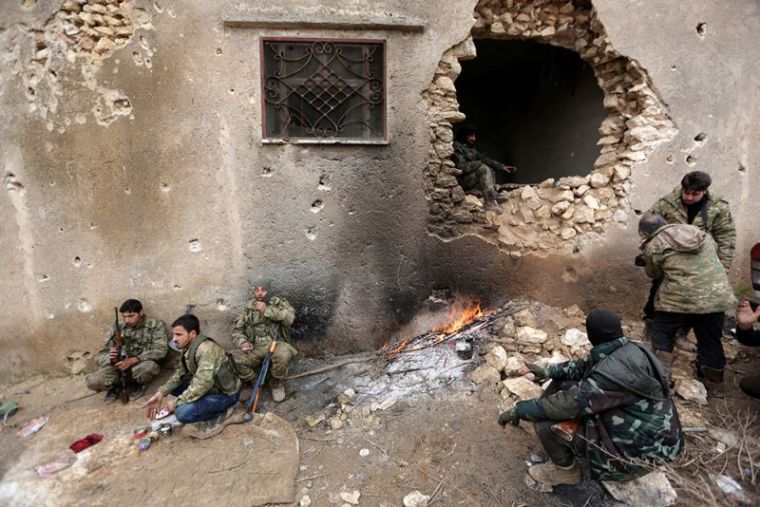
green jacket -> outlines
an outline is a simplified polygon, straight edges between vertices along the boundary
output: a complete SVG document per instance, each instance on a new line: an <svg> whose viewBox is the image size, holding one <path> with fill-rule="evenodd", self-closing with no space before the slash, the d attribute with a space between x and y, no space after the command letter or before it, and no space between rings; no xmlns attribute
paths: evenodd
<svg viewBox="0 0 760 507"><path fill-rule="evenodd" d="M642 245L646 261L645 272L651 278L663 280L655 296L654 305L657 311L699 314L722 312L736 301L724 268L716 253L715 243L710 236L695 226L683 224L671 224L662 227L645 239Z"/></svg>
<svg viewBox="0 0 760 507"><path fill-rule="evenodd" d="M504 165L500 162L488 157L466 143L458 141L454 141L453 145L454 151L452 158L457 168L463 171L464 175L474 171L478 168L479 164L482 163L490 167L495 170L504 170ZM475 165L471 162L477 162Z"/></svg>
<svg viewBox="0 0 760 507"><path fill-rule="evenodd" d="M295 319L295 311L286 299L275 296L271 296L266 303L265 312L259 312L252 307L257 300L252 300L245 308L234 326L231 338L235 346L239 348L241 344L247 341L257 346L267 345L273 338L279 341L288 341L290 328Z"/></svg>
<svg viewBox="0 0 760 507"><path fill-rule="evenodd" d="M706 213L706 222L702 213L698 213L691 224L710 234L716 243L718 255L724 267L728 270L734 258L736 241L736 231L728 202L718 196L714 196L708 191L705 195L707 200L705 205ZM681 199L682 187L678 186L670 193L660 199L652 206L649 212L663 216L668 223L675 224L686 224L688 219L686 208Z"/></svg>
<svg viewBox="0 0 760 507"><path fill-rule="evenodd" d="M668 394L668 385L660 363L649 351L623 337L593 347L587 358L549 366L545 372L553 381L574 380L571 387L547 396L517 403L516 410L522 419L534 421L560 421L580 418L582 422L582 438L585 443L585 451L594 479L623 481L648 473L648 466L674 460L684 448L683 436L676 408Z"/></svg>
<svg viewBox="0 0 760 507"><path fill-rule="evenodd" d="M183 351L181 363L170 378L159 390L165 396L181 385L188 384L188 386L177 399L176 404L180 405L196 401L207 394L225 394L230 395L239 391L241 387L241 381L235 373L230 359L226 351L212 339L201 334Z"/></svg>
<svg viewBox="0 0 760 507"><path fill-rule="evenodd" d="M119 323L122 334L125 357L136 357L143 361L149 360L158 361L164 358L168 351L168 338L164 321L147 317L135 328ZM105 343L96 356L95 363L102 367L110 364L110 349L115 346L114 336L116 328L112 325L107 333Z"/></svg>

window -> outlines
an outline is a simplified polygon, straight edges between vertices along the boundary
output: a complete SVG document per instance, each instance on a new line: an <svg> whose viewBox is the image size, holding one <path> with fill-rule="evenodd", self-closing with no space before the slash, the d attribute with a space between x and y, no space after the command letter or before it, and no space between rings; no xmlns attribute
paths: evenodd
<svg viewBox="0 0 760 507"><path fill-rule="evenodd" d="M292 39L262 39L264 125L263 130L265 140L291 140L311 142L340 142L383 143L386 136L385 103L385 64L384 43L380 41L351 41Z"/></svg>

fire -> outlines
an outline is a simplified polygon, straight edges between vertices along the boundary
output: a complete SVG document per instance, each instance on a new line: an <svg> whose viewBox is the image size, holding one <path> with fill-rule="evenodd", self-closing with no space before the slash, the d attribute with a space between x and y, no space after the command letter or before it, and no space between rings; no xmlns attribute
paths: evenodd
<svg viewBox="0 0 760 507"><path fill-rule="evenodd" d="M381 350L388 358L394 358L403 352L410 352L438 344L448 340L453 335L469 324L485 316L481 308L481 302L478 300L466 304L463 309L462 305L455 305L450 310L446 320L449 323L435 329L424 335L405 339L400 341L394 345L387 343Z"/></svg>
<svg viewBox="0 0 760 507"><path fill-rule="evenodd" d="M452 322L434 330L435 332L447 334L455 333L471 322L481 318L485 315L481 309L481 302L477 300L472 303L469 303L463 310L455 305L450 311L450 314L448 320Z"/></svg>

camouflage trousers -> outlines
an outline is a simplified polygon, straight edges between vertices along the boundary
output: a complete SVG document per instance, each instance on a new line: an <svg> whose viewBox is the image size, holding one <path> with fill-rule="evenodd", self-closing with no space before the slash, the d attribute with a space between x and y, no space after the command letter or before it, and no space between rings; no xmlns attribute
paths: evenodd
<svg viewBox="0 0 760 507"><path fill-rule="evenodd" d="M559 436L552 428L553 425L558 423L559 421L548 420L535 423L535 431L541 443L552 462L559 466L564 467L572 465L575 460L575 456L584 456L585 442L584 437L580 434L576 434L572 441L568 441ZM575 381L561 381L553 380L549 385L544 393L541 397L543 398L554 394L562 390L567 390L578 383ZM583 428L582 425L578 433L582 433Z"/></svg>
<svg viewBox="0 0 760 507"><path fill-rule="evenodd" d="M493 189L495 185L495 177L494 170L484 163L477 161L471 161L463 164L459 169L462 170L462 174L459 178L460 184L464 190L470 190L475 189L485 193Z"/></svg>
<svg viewBox="0 0 760 507"><path fill-rule="evenodd" d="M118 382L118 369L111 365L100 368L86 377L86 384L88 388L97 391L105 391ZM139 363L133 367L128 372L128 378L135 382L145 385L149 384L160 372L160 367L158 363L150 360L146 360Z"/></svg>
<svg viewBox="0 0 760 507"><path fill-rule="evenodd" d="M247 353L238 349L230 352L236 370L241 380L245 382L254 380L256 376L255 368L259 366L268 352L271 341L266 343L254 345L254 349ZM297 350L289 344L282 341L278 341L272 356L270 367L270 371L273 378L280 379L284 378L287 374L288 364L292 358L297 355Z"/></svg>

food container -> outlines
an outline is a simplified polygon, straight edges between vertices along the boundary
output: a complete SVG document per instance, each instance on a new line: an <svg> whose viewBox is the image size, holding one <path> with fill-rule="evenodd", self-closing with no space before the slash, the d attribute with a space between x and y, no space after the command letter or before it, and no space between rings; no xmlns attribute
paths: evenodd
<svg viewBox="0 0 760 507"><path fill-rule="evenodd" d="M158 430L159 434L164 437L168 437L172 435L172 427L170 424L166 423L161 423L163 424L159 425Z"/></svg>
<svg viewBox="0 0 760 507"><path fill-rule="evenodd" d="M133 431L132 437L135 439L140 439L146 436L150 430L150 426L138 426L140 427L136 427Z"/></svg>

